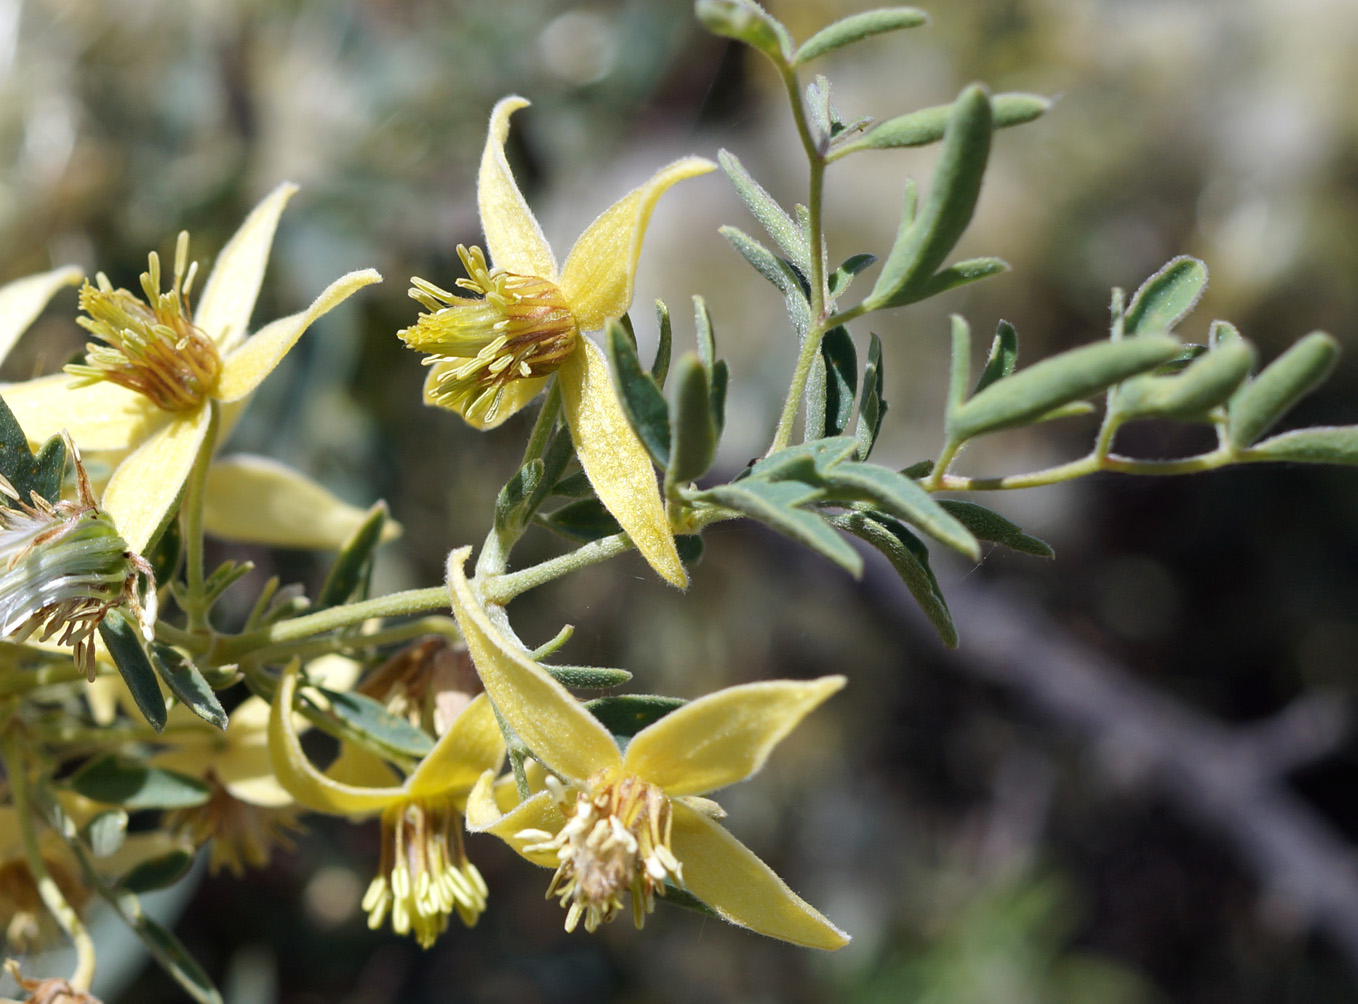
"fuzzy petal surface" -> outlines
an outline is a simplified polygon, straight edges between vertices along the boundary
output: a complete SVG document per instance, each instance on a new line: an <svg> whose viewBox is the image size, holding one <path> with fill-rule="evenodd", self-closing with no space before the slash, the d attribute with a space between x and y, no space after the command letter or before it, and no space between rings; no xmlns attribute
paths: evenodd
<svg viewBox="0 0 1358 1004"><path fill-rule="evenodd" d="M379 811L401 799L405 793L401 787L379 788L357 787L333 780L316 769L303 751L293 721L292 707L298 680L299 664L295 661L283 670L273 700L268 729L268 745L273 771L280 784L305 808L331 814L353 814Z"/></svg>
<svg viewBox="0 0 1358 1004"><path fill-rule="evenodd" d="M277 365L311 324L362 287L382 280L380 274L371 268L348 273L333 282L321 293L307 310L272 322L247 339L225 359L214 397L225 402L237 401L252 392Z"/></svg>
<svg viewBox="0 0 1358 1004"><path fill-rule="evenodd" d="M72 265L19 279L0 287L0 360L4 359L22 334L43 310L54 294L64 286L78 284L82 278L82 271Z"/></svg>
<svg viewBox="0 0 1358 1004"><path fill-rule="evenodd" d="M538 223L517 185L504 152L512 113L531 104L525 98L511 95L500 100L493 108L486 142L478 174L478 208L492 267L515 273L555 281L558 274L555 259Z"/></svg>
<svg viewBox="0 0 1358 1004"><path fill-rule="evenodd" d="M215 460L208 471L203 522L208 533L222 538L296 549L339 550L368 517L367 511L344 502L327 489L291 467L269 458L249 455L236 455ZM392 520L384 525L382 537L385 542L399 537L402 528Z"/></svg>
<svg viewBox="0 0 1358 1004"><path fill-rule="evenodd" d="M465 576L464 566L471 548L461 548L448 556L447 579L451 597L452 609L486 691L509 726L515 731L536 757L554 772L572 780L583 780L602 768L619 765L623 759L610 733L568 691L500 633L486 613Z"/></svg>
<svg viewBox="0 0 1358 1004"><path fill-rule="evenodd" d="M688 584L687 575L678 554L649 454L633 431L619 403L603 353L590 339L581 337L579 346L557 370L565 415L581 463L600 500L628 534L636 548L662 578L683 590Z"/></svg>
<svg viewBox="0 0 1358 1004"><path fill-rule="evenodd" d="M671 796L702 794L749 777L762 767L773 748L811 711L848 682L844 676L829 676L809 681L767 681L726 688L683 705L637 733L628 746L623 768L658 786Z"/></svg>
<svg viewBox="0 0 1358 1004"><path fill-rule="evenodd" d="M423 797L444 793L465 796L484 772L499 768L505 754L505 742L495 719L494 710L486 694L480 694L455 718L448 729L407 779L406 788L412 797Z"/></svg>
<svg viewBox="0 0 1358 1004"><path fill-rule="evenodd" d="M536 840L517 837L524 830L539 830L554 834L563 826L565 820L556 802L548 792L541 792L504 811L497 804L494 792L495 780L494 774L489 772L480 779L468 798L465 817L469 832L486 832L500 838L520 855L537 864L547 867L555 867L558 863L555 853L551 851L527 852L525 848Z"/></svg>
<svg viewBox="0 0 1358 1004"><path fill-rule="evenodd" d="M104 491L102 507L111 517L120 534L133 551L143 554L171 517L210 424L211 411L205 407L175 417L120 463Z"/></svg>
<svg viewBox="0 0 1358 1004"><path fill-rule="evenodd" d="M126 450L142 442L158 428L166 424L170 417L140 393L103 380L84 387L74 387L75 378L64 372L2 387L0 393L34 447L66 428L80 449L87 451Z"/></svg>
<svg viewBox="0 0 1358 1004"><path fill-rule="evenodd" d="M558 283L582 331L598 330L609 317L621 317L631 304L634 277L645 231L654 208L661 195L679 181L713 171L717 165L703 158L691 157L676 161L658 171L650 180L625 196L602 214L584 231L567 257Z"/></svg>
<svg viewBox="0 0 1358 1004"><path fill-rule="evenodd" d="M298 188L286 182L279 185L254 208L238 230L222 249L197 301L194 321L216 344L221 352L229 352L244 339L266 268L279 218L287 202Z"/></svg>
<svg viewBox="0 0 1358 1004"><path fill-rule="evenodd" d="M684 887L727 921L769 936L803 946L829 950L842 948L851 938L793 892L764 862L714 820L680 802L671 802L673 814L672 850L683 866Z"/></svg>

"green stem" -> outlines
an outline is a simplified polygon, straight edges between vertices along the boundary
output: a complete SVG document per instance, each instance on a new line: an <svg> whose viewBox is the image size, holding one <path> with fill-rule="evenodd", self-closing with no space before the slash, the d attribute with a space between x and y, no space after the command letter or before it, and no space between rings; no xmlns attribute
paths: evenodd
<svg viewBox="0 0 1358 1004"><path fill-rule="evenodd" d="M46 866L35 828L38 819L30 800L28 775L14 731L9 729L3 741L3 761L28 866L44 904L71 940L76 953L77 964L70 980L72 988L82 993L88 991L92 983L96 962L94 943L75 909L67 901Z"/></svg>
<svg viewBox="0 0 1358 1004"><path fill-rule="evenodd" d="M554 378L548 388L543 403L530 434L525 450L521 466L543 456L547 442L561 408L561 395L558 382Z"/></svg>
<svg viewBox="0 0 1358 1004"><path fill-rule="evenodd" d="M186 607L185 611L189 630L205 630L208 625L208 601L206 597L203 528L205 486L209 467L215 450L220 418L220 407L217 401L210 399L208 426L190 472L180 513L182 539L185 556Z"/></svg>
<svg viewBox="0 0 1358 1004"><path fill-rule="evenodd" d="M263 647L251 653L251 658L262 663L277 663L296 657L305 662L323 655L345 650L377 648L431 635L443 637L455 642L462 638L452 618L431 616L386 627L351 637L354 645L337 644L334 638L315 638Z"/></svg>
<svg viewBox="0 0 1358 1004"><path fill-rule="evenodd" d="M502 606L522 593L574 571L619 555L632 548L632 542L623 532L590 542L575 550L513 573L492 574L483 578L479 564L476 577L483 597L486 602Z"/></svg>
<svg viewBox="0 0 1358 1004"><path fill-rule="evenodd" d="M931 490L972 491L1008 490L1052 485L1100 472L1109 472L1138 475L1166 476L1205 472L1241 462L1259 462L1270 458L1250 455L1249 451L1216 450L1198 456L1169 460L1144 460L1109 454L1101 457L1094 453L1074 461L1035 472L1001 477L977 478L955 475L944 475L936 485L931 478L922 485Z"/></svg>
<svg viewBox="0 0 1358 1004"><path fill-rule="evenodd" d="M407 616L448 610L452 604L446 587L438 586L399 592L363 601L337 606L280 622L264 629L220 640L213 655L218 663L237 661L263 648L281 645L359 624L368 619Z"/></svg>

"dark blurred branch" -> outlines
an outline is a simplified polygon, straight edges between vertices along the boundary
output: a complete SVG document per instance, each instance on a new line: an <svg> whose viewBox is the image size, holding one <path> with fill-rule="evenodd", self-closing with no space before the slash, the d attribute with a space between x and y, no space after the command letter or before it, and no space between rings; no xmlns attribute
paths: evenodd
<svg viewBox="0 0 1358 1004"><path fill-rule="evenodd" d="M962 644L952 661L968 673L1014 688L1041 710L1084 735L1116 776L1156 786L1188 817L1230 842L1273 905L1284 906L1294 922L1322 931L1358 972L1358 852L1306 802L1288 788L1284 776L1299 765L1330 753L1342 739L1348 724L1346 710L1338 699L1316 695L1304 697L1265 722L1235 728L1199 712L1136 678L1112 659L1075 639L1034 605L1001 590L962 583L951 590L950 601L958 620Z"/></svg>

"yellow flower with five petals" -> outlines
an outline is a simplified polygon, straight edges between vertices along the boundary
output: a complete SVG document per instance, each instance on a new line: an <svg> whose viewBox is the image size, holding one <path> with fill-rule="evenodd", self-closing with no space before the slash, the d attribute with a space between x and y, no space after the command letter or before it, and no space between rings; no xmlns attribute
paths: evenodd
<svg viewBox="0 0 1358 1004"><path fill-rule="evenodd" d="M381 814L382 836L381 864L361 904L369 913L369 927L377 929L389 915L396 933L414 933L421 946L428 948L445 929L454 910L468 927L474 925L486 906L487 888L476 866L467 859L462 838L462 815L469 792L482 773L495 771L504 759L505 745L487 697L477 695L401 784L367 786L348 783L318 771L303 752L293 720L293 704L300 669L296 662L284 670L276 688L268 730L268 747L275 777L302 808L337 815ZM366 772L390 776L390 770L374 757L355 758Z"/></svg>
<svg viewBox="0 0 1358 1004"><path fill-rule="evenodd" d="M692 701L641 730L620 750L613 736L569 692L505 637L463 573L470 548L452 553L447 571L453 610L486 689L503 719L554 777L548 787L516 805L501 804L491 772L483 775L467 802L468 829L498 835L531 861L557 869L549 894L558 894L567 908L567 929L582 921L590 931L620 911L623 893L629 893L637 927L667 883L682 887L727 921L785 941L830 950L847 944L849 937L793 892L766 864L716 822L724 813L704 794L748 777L760 769L771 751L806 715L846 683L841 675L806 681L769 681L728 688Z"/></svg>
<svg viewBox="0 0 1358 1004"><path fill-rule="evenodd" d="M226 409L221 432L227 431L240 404L253 392L314 321L364 286L381 280L372 269L351 272L330 284L305 311L271 322L247 338L247 327L259 290L279 216L296 187L286 183L277 187L255 208L221 252L193 311L188 304L194 270L187 267L186 237L180 237L170 291L160 290L159 260L153 253L142 281L145 300L125 290L116 290L100 275L98 285L85 285L81 297L85 326L108 344L91 346L90 365L76 368L84 383L63 373L9 386L0 391L31 442L41 442L65 428L83 451L127 452L104 491L102 502L132 551L144 552L169 518L209 428L214 403Z"/></svg>
<svg viewBox="0 0 1358 1004"><path fill-rule="evenodd" d="M513 95L495 105L478 175L478 205L490 263L479 248L457 249L469 276L456 284L476 296L462 297L415 277L411 295L429 310L399 335L409 347L427 354L426 401L455 411L476 428L491 429L527 404L555 373L576 452L595 491L640 552L661 576L681 588L687 584L648 454L632 430L618 402L602 351L581 333L601 329L608 319L621 317L629 307L644 232L659 197L677 182L714 170L713 162L692 156L671 163L604 212L581 235L560 268L509 167L504 150L511 114L529 103Z"/></svg>

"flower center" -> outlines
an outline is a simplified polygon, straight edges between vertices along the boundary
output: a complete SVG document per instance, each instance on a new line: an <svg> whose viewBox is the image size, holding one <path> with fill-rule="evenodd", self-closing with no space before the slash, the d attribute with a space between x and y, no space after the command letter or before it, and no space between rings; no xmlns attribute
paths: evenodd
<svg viewBox="0 0 1358 1004"><path fill-rule="evenodd" d="M0 637L20 644L37 631L44 642L56 635L58 644L73 646L75 662L92 682L95 675L94 633L111 608L126 605L135 615L148 639L156 619L156 597L153 570L143 557L130 551L110 520L97 509L85 469L68 439L76 467L79 500L50 502L34 492L29 501L23 501L9 481L0 474Z"/></svg>
<svg viewBox="0 0 1358 1004"><path fill-rule="evenodd" d="M519 835L525 839L548 838L525 848L528 852L554 850L560 863L548 891L549 896L556 894L567 911L566 930L573 930L583 916L586 930L592 932L602 923L612 920L622 907L622 892L631 891L634 924L641 929L645 915L654 911L654 894L663 894L666 880L682 886L682 867L671 850L671 805L661 788L613 768L589 778L585 790L576 793L572 804L568 790L553 778L548 780L568 821L555 836L541 831L527 831Z"/></svg>
<svg viewBox="0 0 1358 1004"><path fill-rule="evenodd" d="M459 245L458 253L469 275L456 285L479 295L479 299L458 296L417 277L409 294L428 309L414 325L397 333L409 348L429 354L424 364L452 363L441 369L428 392L435 402L481 424L493 423L507 388L517 380L545 377L558 369L578 344L579 328L561 290L549 280L488 268L482 250Z"/></svg>
<svg viewBox="0 0 1358 1004"><path fill-rule="evenodd" d="M274 845L290 851L294 848L291 835L302 831L299 810L292 806L271 807L252 804L237 798L228 791L212 770L206 776L210 791L207 801L201 804L171 811L166 816L166 829L187 836L197 847L210 843L209 868L213 875L227 868L235 877L242 877L246 867L262 868L268 865Z"/></svg>
<svg viewBox="0 0 1358 1004"><path fill-rule="evenodd" d="M177 412L199 407L215 388L223 364L214 342L192 322L188 298L197 267L187 263L188 235L182 232L177 243L173 285L167 293L160 290L160 261L155 251L148 256L148 271L140 275L145 300L124 289L114 289L104 273L96 274L97 287L86 282L79 294L80 307L88 316L78 318L78 323L104 344L88 343L86 363L65 366L67 372L79 378L78 387L104 379L142 394L164 411Z"/></svg>
<svg viewBox="0 0 1358 1004"><path fill-rule="evenodd" d="M488 889L477 868L467 860L462 839L462 817L448 798L407 799L386 809L382 815L382 848L379 872L370 885L361 904L369 913L369 929L379 928L390 910L392 927L399 935L413 932L422 947L428 948L447 927L449 916L455 909L467 927L473 926L485 908Z"/></svg>

